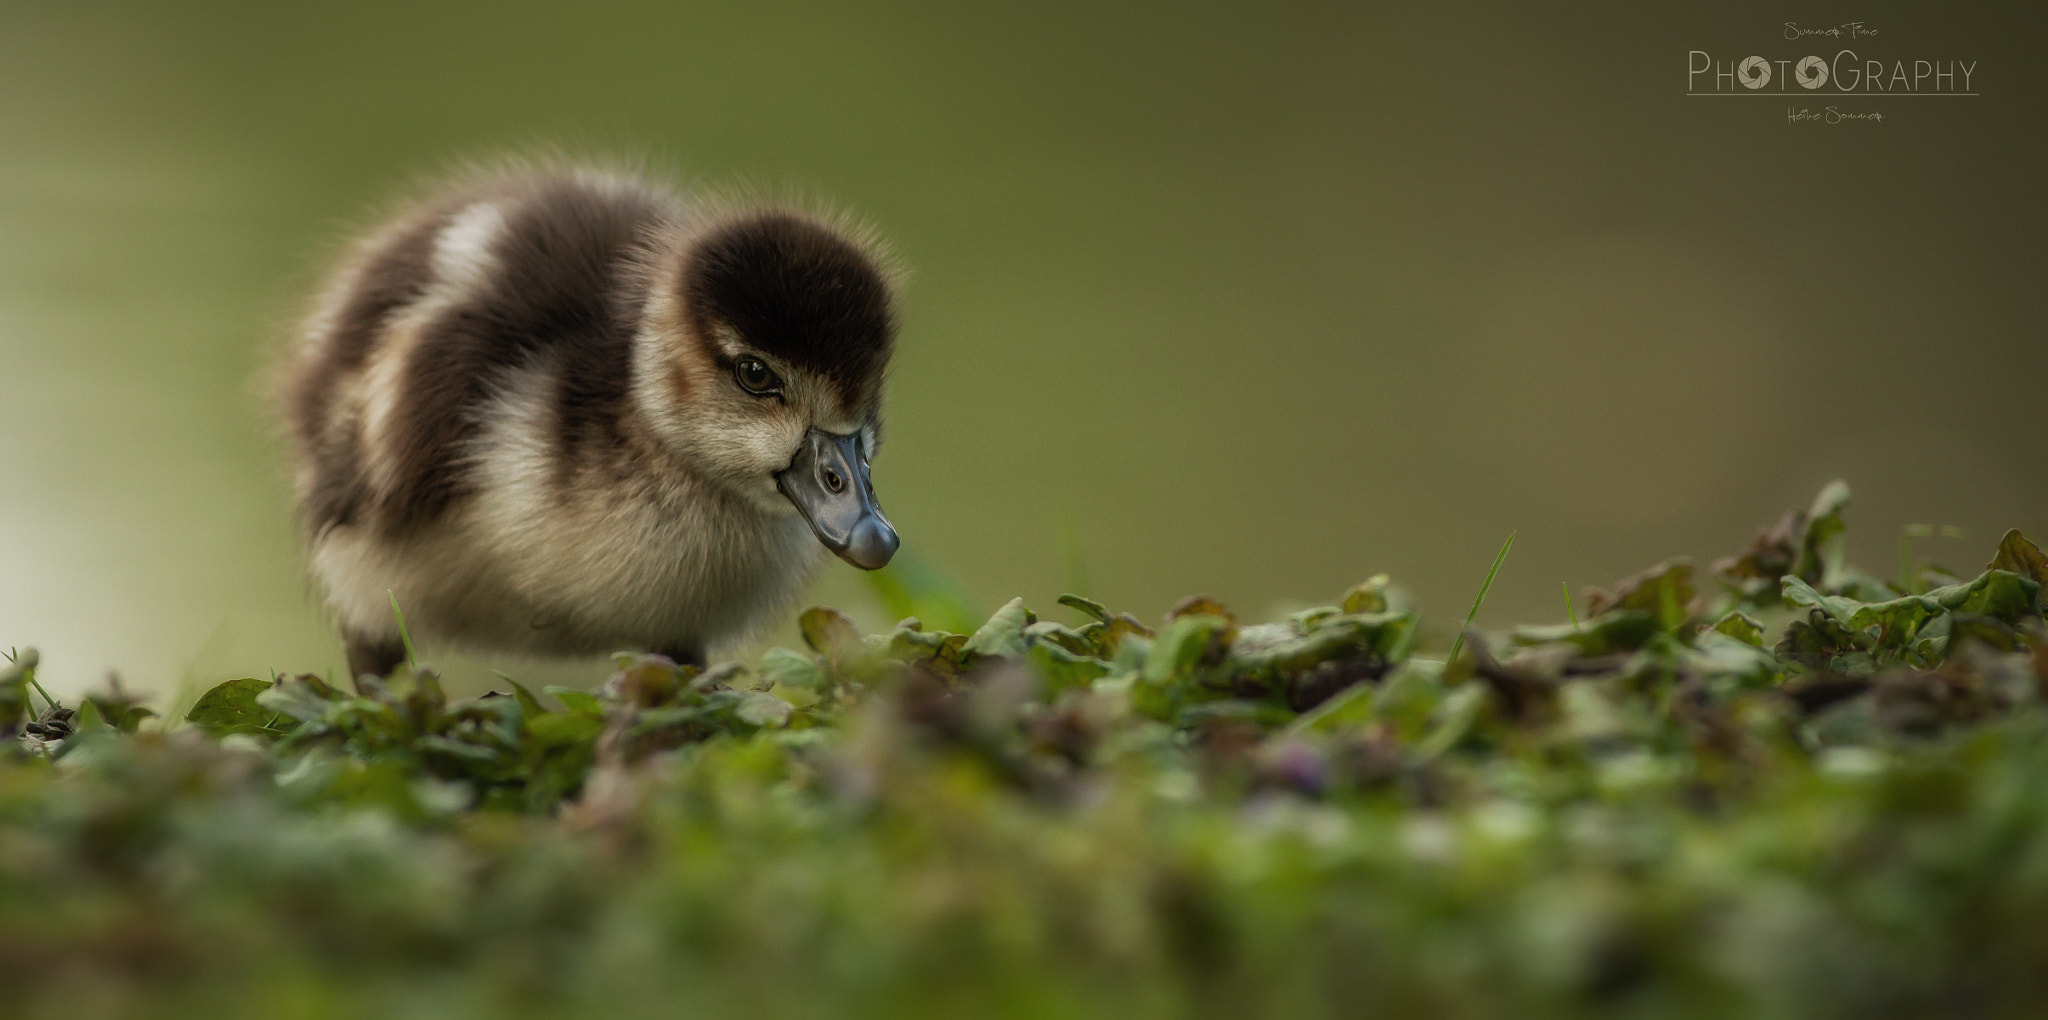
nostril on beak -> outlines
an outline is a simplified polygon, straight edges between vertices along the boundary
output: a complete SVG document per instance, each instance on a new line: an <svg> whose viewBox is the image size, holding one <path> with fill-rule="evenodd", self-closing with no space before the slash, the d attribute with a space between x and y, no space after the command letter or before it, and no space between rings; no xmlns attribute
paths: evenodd
<svg viewBox="0 0 2048 1020"><path fill-rule="evenodd" d="M845 483L841 475L830 467L824 470L824 483L830 492L837 494L843 491Z"/></svg>

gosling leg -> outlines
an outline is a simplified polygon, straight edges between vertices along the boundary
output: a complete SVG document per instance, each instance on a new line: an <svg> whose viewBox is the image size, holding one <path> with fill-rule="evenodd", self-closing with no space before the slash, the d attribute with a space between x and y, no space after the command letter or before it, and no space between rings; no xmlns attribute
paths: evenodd
<svg viewBox="0 0 2048 1020"><path fill-rule="evenodd" d="M394 668L406 658L404 644L396 638L370 638L350 633L344 633L344 642L350 679L366 674L381 678L389 675Z"/></svg>

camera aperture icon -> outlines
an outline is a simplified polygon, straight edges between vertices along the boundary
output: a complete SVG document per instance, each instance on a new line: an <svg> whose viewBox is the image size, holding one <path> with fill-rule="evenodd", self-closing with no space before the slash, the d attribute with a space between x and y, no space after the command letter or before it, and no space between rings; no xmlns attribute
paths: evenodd
<svg viewBox="0 0 2048 1020"><path fill-rule="evenodd" d="M1761 56L1753 55L1742 61L1737 70L1738 79L1744 87L1754 90L1761 89L1769 83L1772 77L1772 72L1768 61Z"/></svg>
<svg viewBox="0 0 2048 1020"><path fill-rule="evenodd" d="M1827 63L1820 56L1807 56L1796 65L1795 78L1800 86L1809 90L1819 89L1828 82L1829 72Z"/></svg>

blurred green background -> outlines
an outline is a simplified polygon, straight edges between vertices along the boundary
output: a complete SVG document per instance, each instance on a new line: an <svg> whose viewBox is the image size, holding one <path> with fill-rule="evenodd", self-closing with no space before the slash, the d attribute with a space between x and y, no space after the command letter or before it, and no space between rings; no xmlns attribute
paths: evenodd
<svg viewBox="0 0 2048 1020"><path fill-rule="evenodd" d="M1904 524L1958 524L1970 539L1922 542L1929 555L1974 568L2007 526L2048 533L2042 433L2044 16L1982 8L1574 5L1567 13L1445 4L1069 5L791 5L70 3L0 7L0 477L0 642L42 646L47 677L73 691L117 668L132 685L339 665L339 652L302 582L279 444L255 382L326 252L394 189L452 160L551 143L575 152L645 154L689 177L801 185L876 220L915 267L877 486L912 551L957 576L987 607L1017 593L1044 609L1070 585L1148 617L1199 591L1255 616L1332 596L1372 572L1393 572L1441 626L1462 614L1503 536L1520 534L1480 622L1561 618L1559 583L1602 584L1671 554L1720 555L1837 475L1856 485L1852 556L1887 570ZM1781 99L1684 97L1686 53L1832 53L1834 43L1782 41L1787 17L1818 26L1857 17L1882 33L1855 45L1885 57L1977 60L1977 97L1842 100L1883 124L1789 125ZM836 562L814 596L882 622L859 577Z"/></svg>

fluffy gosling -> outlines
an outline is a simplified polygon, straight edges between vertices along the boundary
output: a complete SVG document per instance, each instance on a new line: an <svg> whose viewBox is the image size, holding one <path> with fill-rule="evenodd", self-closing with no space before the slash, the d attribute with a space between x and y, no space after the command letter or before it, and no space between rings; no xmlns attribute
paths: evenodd
<svg viewBox="0 0 2048 1020"><path fill-rule="evenodd" d="M283 389L314 584L340 625L351 673L387 674L405 655L391 601L395 595L412 635L471 648L559 656L642 648L701 665L708 647L741 636L797 597L828 549L865 570L886 565L899 543L870 486L869 461L879 448L883 383L895 334L893 277L871 238L789 207L735 205L689 197L636 178L578 168L505 173L448 187L397 215L362 241L332 276L286 369Z"/></svg>

